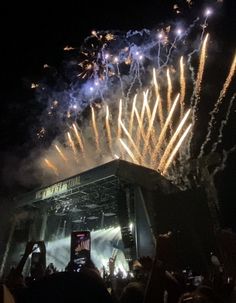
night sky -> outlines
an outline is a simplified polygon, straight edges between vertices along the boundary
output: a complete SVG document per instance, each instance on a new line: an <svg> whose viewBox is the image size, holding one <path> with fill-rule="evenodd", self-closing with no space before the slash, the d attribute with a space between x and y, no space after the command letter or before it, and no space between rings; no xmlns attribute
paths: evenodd
<svg viewBox="0 0 236 303"><path fill-rule="evenodd" d="M19 186L19 181L16 177L16 171L20 169L20 163L37 143L36 136L36 130L39 123L39 117L44 107L35 100L34 92L30 87L32 82L37 82L43 75L43 65L48 64L54 66L59 66L63 59L64 54L63 49L66 45L73 46L79 46L84 39L94 29L118 29L123 30L149 28L153 28L162 22L186 20L192 20L204 8L211 5L216 9L209 23L209 32L216 43L215 47L215 70L212 70L211 80L214 88L214 81L224 79L221 74L225 76L236 48L236 1L225 1L216 5L216 1L194 1L191 10L185 1L157 1L143 1L139 4L128 4L128 1L124 2L112 1L107 3L97 2L96 6L89 1L64 1L64 3L51 4L38 1L29 5L8 3L1 11L0 21L1 25L1 63L0 67L1 79L0 99L1 103L0 131L1 199L29 189ZM233 179L233 174L235 166L235 153L229 157L226 169L217 178L217 184L225 225L236 229L236 219L235 187ZM226 131L223 146L226 150L235 144L235 110ZM178 3L181 9L181 14L177 15L172 8L174 3ZM202 116L207 119L208 108Z"/></svg>

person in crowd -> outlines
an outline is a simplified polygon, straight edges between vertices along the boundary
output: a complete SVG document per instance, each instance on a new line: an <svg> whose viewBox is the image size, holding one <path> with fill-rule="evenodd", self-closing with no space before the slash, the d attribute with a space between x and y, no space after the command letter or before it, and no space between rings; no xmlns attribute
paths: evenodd
<svg viewBox="0 0 236 303"><path fill-rule="evenodd" d="M89 302L112 303L112 299L106 287L104 282L100 276L93 270L85 268L79 272L59 272L45 277L39 280L34 281L28 289L25 289L24 295L18 301L18 303L75 303Z"/></svg>
<svg viewBox="0 0 236 303"><path fill-rule="evenodd" d="M139 282L131 282L124 288L120 298L120 303L131 303L129 302L136 303L142 303L144 298L144 291L145 289L143 284Z"/></svg>
<svg viewBox="0 0 236 303"><path fill-rule="evenodd" d="M1 284L0 285L0 303L15 303L15 301L13 296L6 286L7 285Z"/></svg>
<svg viewBox="0 0 236 303"><path fill-rule="evenodd" d="M28 242L26 246L25 251L18 265L12 269L6 280L6 285L1 286L0 291L0 303L49 303L79 302L124 303L128 302L135 303L181 303L185 302L190 303L200 302L205 303L231 303L235 302L235 281L234 276L229 276L224 272L224 268L221 264L219 260L211 256L211 261L213 265L212 273L204 277L199 273L190 270L184 271L172 270L175 261L176 255L172 240L172 234L168 233L157 236L156 254L154 259L146 256L134 261L127 276L116 265L116 257L112 256L109 260L108 266L109 270L103 269L101 274L89 257L85 263L77 273L69 261L69 263L64 272L58 272L51 262L46 269L46 249L43 242L37 242L40 252L34 255L35 242ZM31 268L29 277L24 278L22 273L26 261L31 254ZM222 271L217 269L222 267Z"/></svg>

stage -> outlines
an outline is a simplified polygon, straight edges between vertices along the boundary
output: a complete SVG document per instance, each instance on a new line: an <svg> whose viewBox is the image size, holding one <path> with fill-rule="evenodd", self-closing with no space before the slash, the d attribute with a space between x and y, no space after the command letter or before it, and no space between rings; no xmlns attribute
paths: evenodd
<svg viewBox="0 0 236 303"><path fill-rule="evenodd" d="M153 257L155 253L156 238L159 234L171 231L176 245L176 253L185 258L170 265L175 267L194 266L197 259L205 267L207 255L211 249L212 230L210 218L204 194L200 191L191 192L191 191L182 192L170 182L153 170L121 160L115 160L53 184L36 190L16 199L15 208L2 265L4 271L17 262L24 249L25 243L31 240L37 241L41 240L45 241L47 250L47 263L52 262L62 271L69 261L70 241L70 232L76 230L90 230L92 235L92 257L98 267L105 266L111 254L117 253L119 267L124 272L128 272L128 261L147 255ZM196 219L201 215L201 225Z"/></svg>

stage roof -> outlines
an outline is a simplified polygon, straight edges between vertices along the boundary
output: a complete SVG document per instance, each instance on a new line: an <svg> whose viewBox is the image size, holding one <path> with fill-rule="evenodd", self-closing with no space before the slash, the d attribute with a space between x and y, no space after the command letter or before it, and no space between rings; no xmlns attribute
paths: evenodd
<svg viewBox="0 0 236 303"><path fill-rule="evenodd" d="M39 189L24 195L16 201L17 208L23 208L34 207L38 208L44 205L51 205L58 213L68 211L76 212L82 209L101 209L108 214L112 214L117 200L117 192L119 183L133 185L138 185L147 190L152 191L157 191L161 194L169 194L177 191L177 188L157 172L148 168L133 164L126 161L118 159L86 171L48 186Z"/></svg>

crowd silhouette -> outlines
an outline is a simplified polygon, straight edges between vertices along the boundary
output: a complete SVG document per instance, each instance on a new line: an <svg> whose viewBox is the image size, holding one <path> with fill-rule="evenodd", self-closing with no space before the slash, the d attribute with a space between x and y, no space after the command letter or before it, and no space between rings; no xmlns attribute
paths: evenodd
<svg viewBox="0 0 236 303"><path fill-rule="evenodd" d="M168 251L171 240L171 233L157 236L156 254L154 259L146 256L131 262L130 271L125 275L121 270L116 268L116 257L110 257L107 270L105 267L99 269L93 264L92 260L88 260L78 273L73 269L73 265L70 261L64 271L58 271L52 263L46 265L46 250L44 242L37 242L40 252L36 257L38 257L37 262L31 268L28 276L23 276L23 270L28 258L33 256L34 250L35 242L27 242L24 254L20 259L18 265L10 270L6 277L2 277L2 282L0 290L0 302L7 303L27 303L80 302L97 302L104 303L108 302L121 303L191 303L197 302L216 303L227 302L231 303L236 302L236 295L235 280L236 274L235 269L236 257L235 259L236 245L235 236L232 232L226 231L221 231L218 236L220 245L219 255L211 254L209 257L209 270L205 272L194 272L190 269L180 270L171 270L168 265L168 259L171 254L174 255L176 251Z"/></svg>

